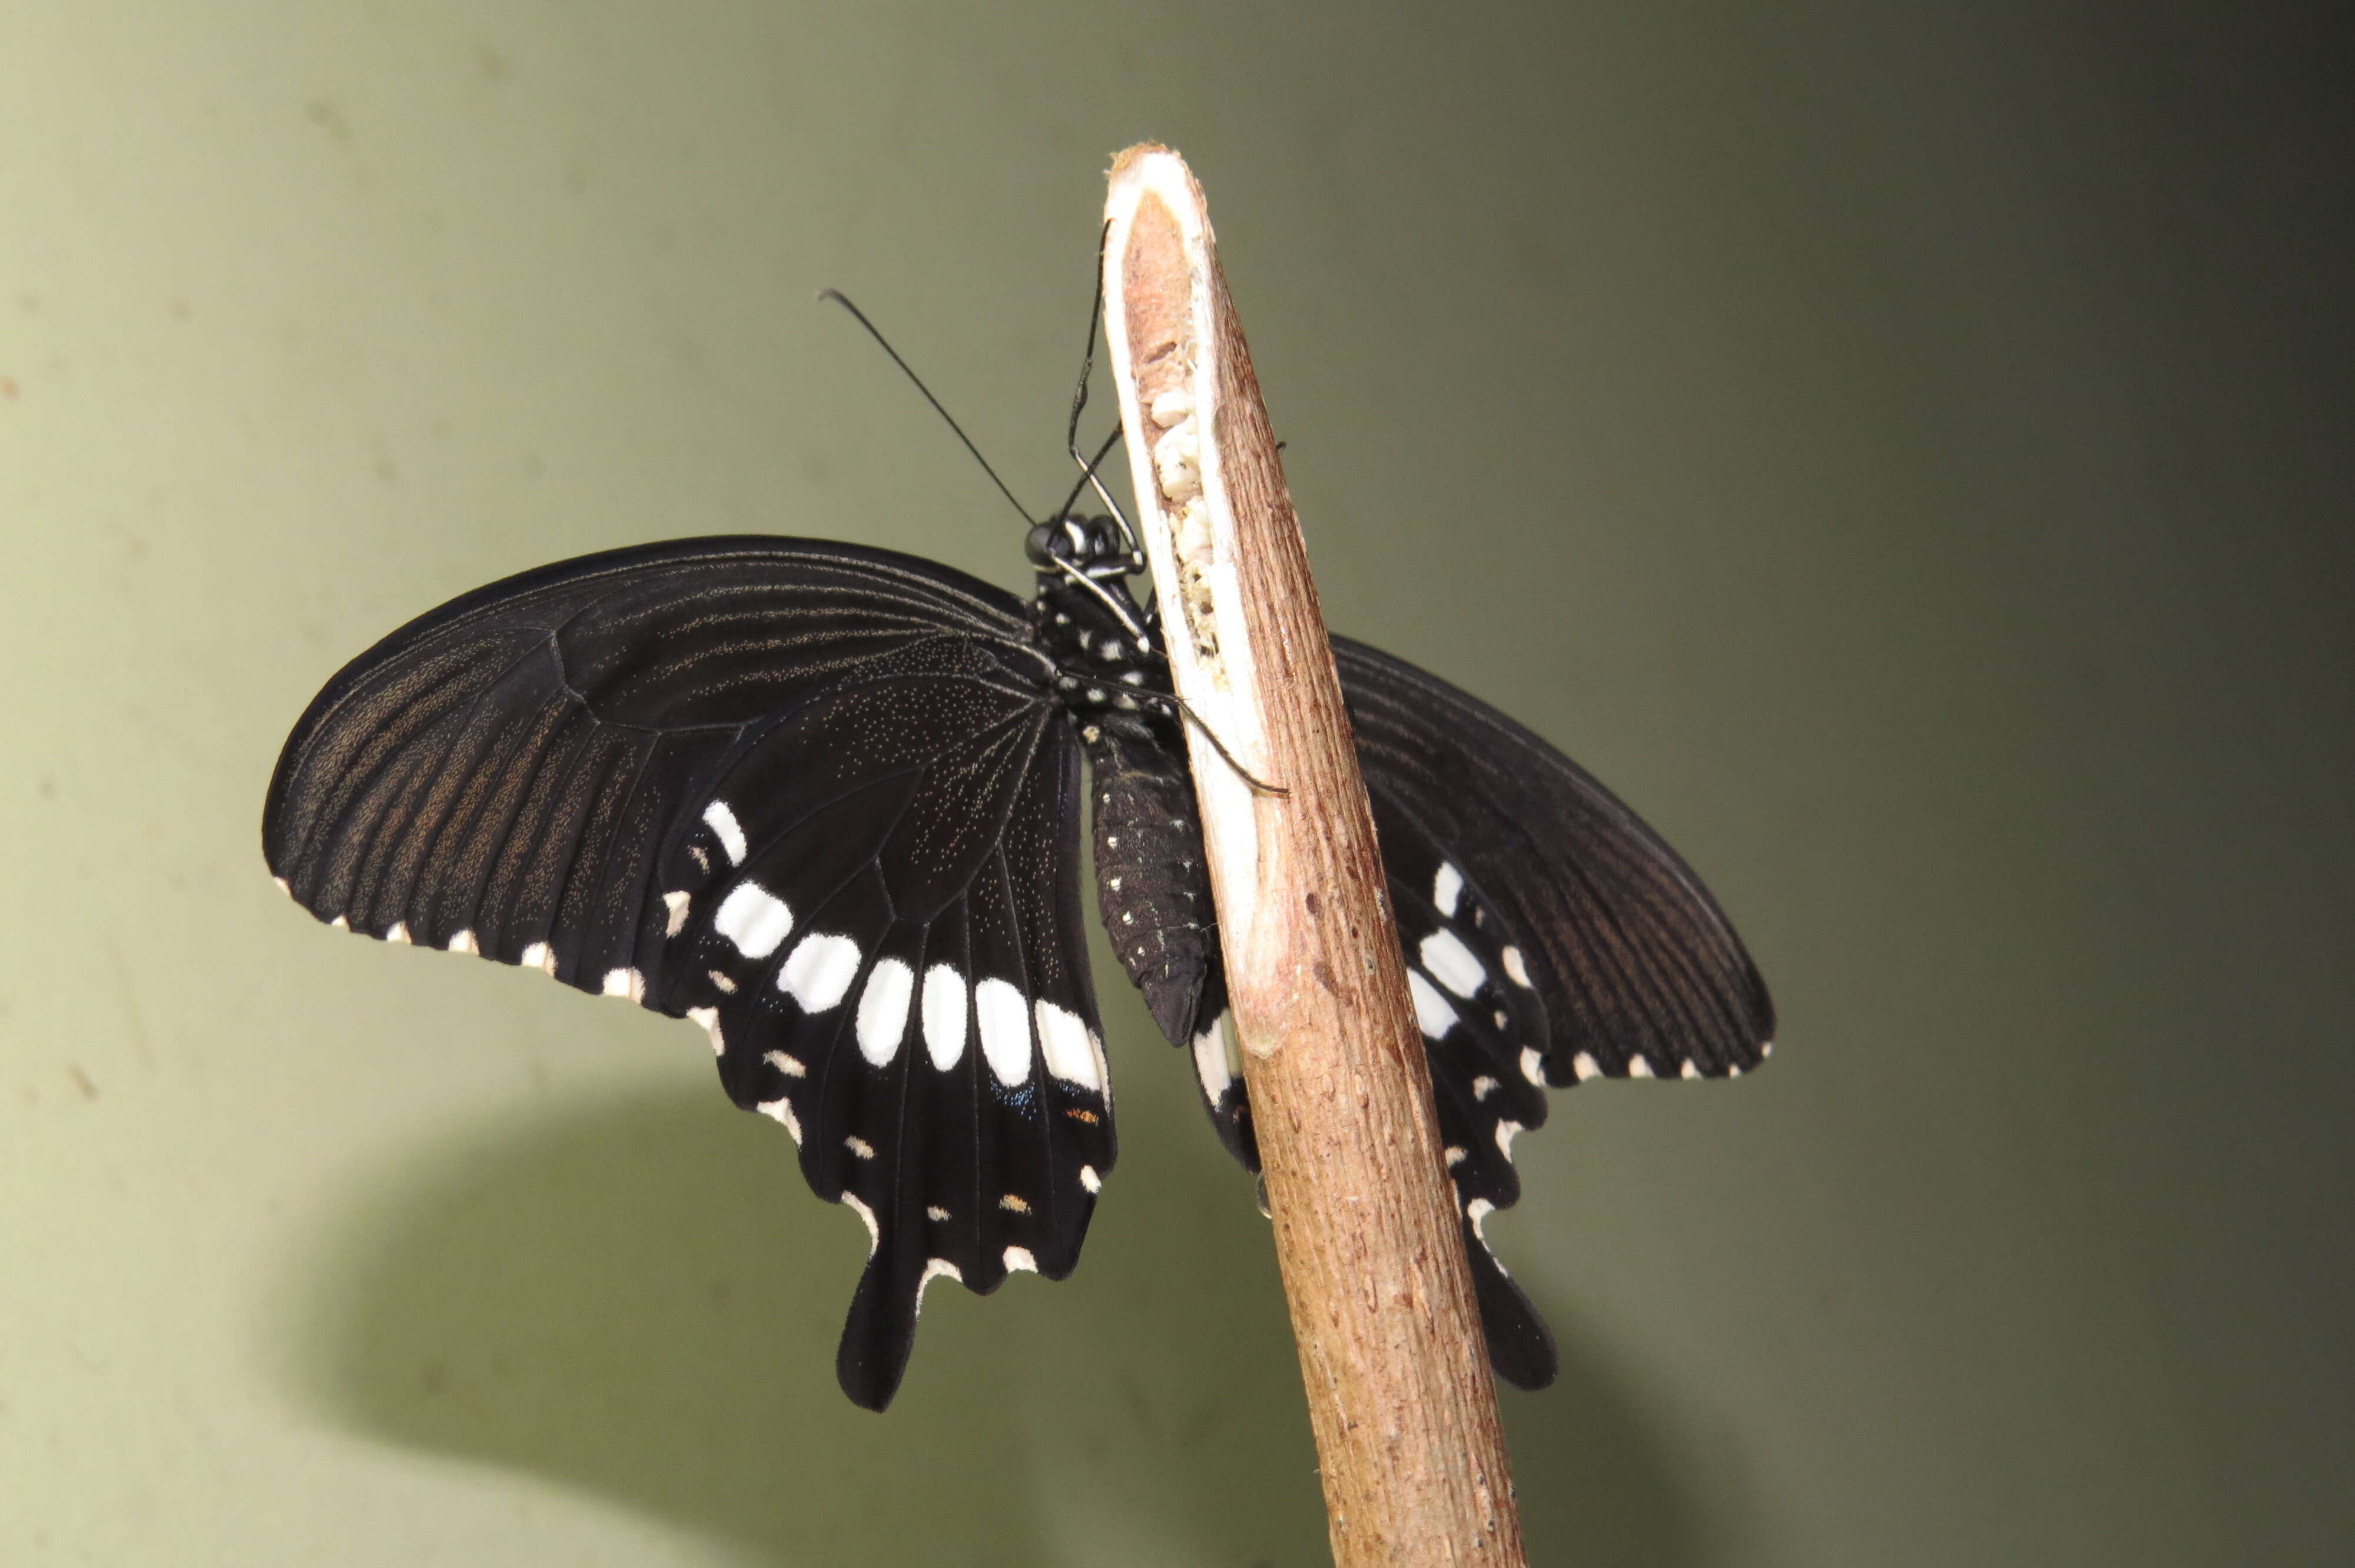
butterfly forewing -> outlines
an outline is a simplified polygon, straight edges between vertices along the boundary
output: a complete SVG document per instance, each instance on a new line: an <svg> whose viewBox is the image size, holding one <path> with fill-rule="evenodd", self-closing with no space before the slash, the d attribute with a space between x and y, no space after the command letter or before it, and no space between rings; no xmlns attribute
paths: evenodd
<svg viewBox="0 0 2355 1568"><path fill-rule="evenodd" d="M1717 903L1670 847L1593 778L1521 726L1436 678L1365 645L1337 637L1332 641L1363 770L1379 815L1413 822L1461 873L1480 919L1495 921L1497 963L1541 1001L1548 1037L1537 1043L1546 1082L1559 1086L1593 1076L1721 1076L1756 1065L1773 1034L1774 1014L1764 982ZM1392 874L1412 883L1423 869L1401 861Z"/></svg>
<svg viewBox="0 0 2355 1568"><path fill-rule="evenodd" d="M837 1359L846 1391L879 1409L900 1383L924 1287L943 1274L986 1292L1013 1269L1067 1274L1114 1151L1109 1092L1085 965L1079 887L1079 752L1017 600L948 569L879 551L787 539L688 541L567 563L472 594L385 640L331 683L288 741L265 812L264 846L273 871L314 914L368 933L485 954L705 1024L732 1099L792 1128L812 1188L860 1212L874 1242Z"/></svg>

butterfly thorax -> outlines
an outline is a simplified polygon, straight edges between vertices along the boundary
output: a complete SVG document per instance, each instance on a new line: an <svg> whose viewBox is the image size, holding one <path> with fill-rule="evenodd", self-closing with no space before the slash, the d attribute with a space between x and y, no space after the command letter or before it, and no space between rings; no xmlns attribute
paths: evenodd
<svg viewBox="0 0 2355 1568"><path fill-rule="evenodd" d="M1144 565L1110 519L1066 517L1034 528L1027 546L1039 576L1032 612L1039 645L1056 662L1056 693L1080 733L1090 760L1099 896L1104 922L1118 958L1169 1040L1188 1044L1213 1022L1225 1003L1209 881L1182 726L1153 612L1138 604L1128 581Z"/></svg>
<svg viewBox="0 0 2355 1568"><path fill-rule="evenodd" d="M1142 564L1107 518L1067 517L1033 528L1027 548L1037 569L1037 591L1030 609L1039 646L1056 662L1056 694L1084 730L1115 718L1170 714L1168 669L1157 645L1154 613L1139 605L1127 581ZM1123 723L1114 726L1134 733L1137 726Z"/></svg>

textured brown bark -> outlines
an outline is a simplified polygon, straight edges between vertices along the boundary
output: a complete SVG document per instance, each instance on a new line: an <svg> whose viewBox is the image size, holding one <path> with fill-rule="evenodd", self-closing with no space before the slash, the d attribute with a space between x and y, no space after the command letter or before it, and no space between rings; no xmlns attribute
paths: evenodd
<svg viewBox="0 0 2355 1568"><path fill-rule="evenodd" d="M1451 1187L1444 1175L1423 1047L1412 1008L1370 818L1306 555L1238 318L1220 271L1201 192L1176 154L1146 145L1123 153L1113 169L1104 280L1110 348L1177 687L1248 771L1287 792L1255 794L1198 732L1190 737L1228 977L1338 1564L1521 1564L1518 1511ZM1189 407L1199 456L1190 474L1182 458Z"/></svg>

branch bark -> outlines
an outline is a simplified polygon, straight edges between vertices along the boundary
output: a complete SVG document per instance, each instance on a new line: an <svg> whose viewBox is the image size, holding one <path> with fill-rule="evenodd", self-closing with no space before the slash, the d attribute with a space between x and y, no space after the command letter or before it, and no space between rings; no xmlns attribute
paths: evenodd
<svg viewBox="0 0 2355 1568"><path fill-rule="evenodd" d="M1232 1008L1316 1441L1337 1564L1522 1564L1519 1527L1487 1361L1378 847L1315 587L1241 326L1220 270L1203 194L1177 154L1146 144L1121 154L1111 174L1103 280L1108 340L1135 490L1178 692L1249 772L1288 791L1258 795L1197 731L1189 740Z"/></svg>

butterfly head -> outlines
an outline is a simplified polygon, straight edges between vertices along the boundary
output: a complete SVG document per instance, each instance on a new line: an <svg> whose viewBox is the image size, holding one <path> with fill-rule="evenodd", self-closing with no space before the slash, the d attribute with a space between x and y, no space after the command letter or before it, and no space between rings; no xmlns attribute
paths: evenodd
<svg viewBox="0 0 2355 1568"><path fill-rule="evenodd" d="M1031 527L1024 546L1029 560L1042 574L1061 577L1067 568L1087 577L1124 576L1143 567L1114 519L1107 516L1090 517L1068 513Z"/></svg>

